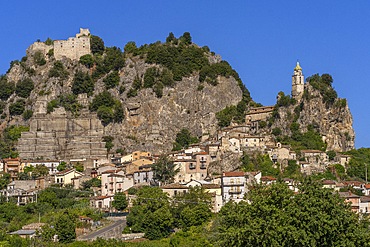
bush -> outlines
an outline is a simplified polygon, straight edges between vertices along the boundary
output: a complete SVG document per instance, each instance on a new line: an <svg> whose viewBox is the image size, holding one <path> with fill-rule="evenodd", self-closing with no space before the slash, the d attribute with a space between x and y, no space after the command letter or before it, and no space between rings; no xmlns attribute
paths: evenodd
<svg viewBox="0 0 370 247"><path fill-rule="evenodd" d="M48 74L49 78L54 77L59 77L61 79L67 79L68 75L69 75L68 71L65 69L63 63L60 61L55 61L54 65L53 66L50 70Z"/></svg>
<svg viewBox="0 0 370 247"><path fill-rule="evenodd" d="M116 87L119 83L120 79L118 71L113 71L104 78L103 81L106 87L106 89L110 89Z"/></svg>
<svg viewBox="0 0 370 247"><path fill-rule="evenodd" d="M107 91L103 91L103 92L99 94L94 97L92 102L90 105L90 110L93 111L97 111L100 106L113 107L115 103L113 96Z"/></svg>
<svg viewBox="0 0 370 247"><path fill-rule="evenodd" d="M283 133L282 132L280 128L275 128L272 130L272 134L275 136L279 136Z"/></svg>
<svg viewBox="0 0 370 247"><path fill-rule="evenodd" d="M333 104L337 98L337 94L335 90L332 87L333 78L328 74L323 74L320 78L319 74L315 74L315 75L308 77L307 80L313 88L319 91L323 98L323 102L329 105Z"/></svg>
<svg viewBox="0 0 370 247"><path fill-rule="evenodd" d="M2 100L6 100L13 94L15 90L15 86L14 83L10 82L8 82L6 77L5 76L1 76L0 79L0 99Z"/></svg>
<svg viewBox="0 0 370 247"><path fill-rule="evenodd" d="M30 78L26 78L26 79L18 81L18 82L16 85L15 91L17 95L24 98L28 98L29 97L31 93L34 88L34 83Z"/></svg>
<svg viewBox="0 0 370 247"><path fill-rule="evenodd" d="M27 110L23 112L23 119L26 120L30 119L33 115L33 111L31 110Z"/></svg>
<svg viewBox="0 0 370 247"><path fill-rule="evenodd" d="M12 103L9 107L9 111L10 115L20 115L24 112L25 108L25 101L23 99L19 99L14 103Z"/></svg>
<svg viewBox="0 0 370 247"><path fill-rule="evenodd" d="M46 64L46 60L45 60L44 56L41 51L36 51L33 56L34 61L37 65L41 66Z"/></svg>
<svg viewBox="0 0 370 247"><path fill-rule="evenodd" d="M102 55L104 51L105 45L104 47L104 42L100 37L93 35L91 35L90 38L90 44L91 44L90 48L92 53L94 54L98 54Z"/></svg>
<svg viewBox="0 0 370 247"><path fill-rule="evenodd" d="M72 92L76 95L83 93L86 93L91 96L94 90L94 83L88 73L86 73L86 74L81 71L77 71L74 77L72 87Z"/></svg>
<svg viewBox="0 0 370 247"><path fill-rule="evenodd" d="M137 94L138 94L136 89L132 88L127 92L127 97L129 98L137 96Z"/></svg>
<svg viewBox="0 0 370 247"><path fill-rule="evenodd" d="M92 55L88 54L81 56L79 62L88 68L92 68L94 64L94 60Z"/></svg>

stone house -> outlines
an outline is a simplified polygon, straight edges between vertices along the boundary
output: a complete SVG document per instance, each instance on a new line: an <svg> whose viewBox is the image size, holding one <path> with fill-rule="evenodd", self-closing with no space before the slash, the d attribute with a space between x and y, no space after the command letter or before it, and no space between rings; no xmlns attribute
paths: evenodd
<svg viewBox="0 0 370 247"><path fill-rule="evenodd" d="M75 170L76 169L67 169L67 170L59 172L54 174L54 179L56 184L60 184L60 185L64 186L68 184L72 184L72 179L75 178L83 176L84 174Z"/></svg>
<svg viewBox="0 0 370 247"><path fill-rule="evenodd" d="M178 159L174 161L175 167L179 169L179 172L175 175L174 179L175 183L184 183L182 184L189 182L193 180L204 180L207 176L207 172L209 164L211 159L209 154L205 152L199 152L194 154L190 157L191 156L184 156L188 158Z"/></svg>
<svg viewBox="0 0 370 247"><path fill-rule="evenodd" d="M282 144L278 142L276 145L277 146L268 146L267 148L267 152L270 158L274 163L278 163L282 164L287 165L288 160L296 160L297 158L296 154L295 152L290 150L290 146L288 145L282 145Z"/></svg>
<svg viewBox="0 0 370 247"><path fill-rule="evenodd" d="M114 194L119 192L123 192L128 189L134 185L134 181L132 177L126 174L121 170L109 170L111 171L106 171L101 174L101 179L102 183L101 192L103 196L114 196Z"/></svg>
<svg viewBox="0 0 370 247"><path fill-rule="evenodd" d="M5 158L4 160L3 158L4 168L4 172L10 174L11 180L13 181L17 179L19 174L21 170L21 162L20 158Z"/></svg>
<svg viewBox="0 0 370 247"><path fill-rule="evenodd" d="M319 165L321 166L327 164L329 160L328 156L325 152L318 150L301 150L301 153L303 157L304 157L306 161L313 165Z"/></svg>
<svg viewBox="0 0 370 247"><path fill-rule="evenodd" d="M365 214L369 214L370 212L370 197L368 196L361 196L360 198L359 211L360 213Z"/></svg>
<svg viewBox="0 0 370 247"><path fill-rule="evenodd" d="M153 181L153 176L152 165L142 165L144 166L140 166L137 171L134 171L133 174L134 184L147 183L151 183L149 182Z"/></svg>
<svg viewBox="0 0 370 247"><path fill-rule="evenodd" d="M73 187L73 188L77 190L82 188L83 187L83 183L91 179L92 179L92 177L87 175L83 175L83 176L76 177L71 179Z"/></svg>
<svg viewBox="0 0 370 247"><path fill-rule="evenodd" d="M350 203L351 209L354 212L358 213L360 209L360 196L356 195L349 191L347 192L338 192L340 197L344 198L345 200L345 202Z"/></svg>
<svg viewBox="0 0 370 247"><path fill-rule="evenodd" d="M97 197L92 197L90 200L90 206L96 208L100 209L104 211L109 211L112 207L113 196L95 196Z"/></svg>
<svg viewBox="0 0 370 247"><path fill-rule="evenodd" d="M351 156L349 155L337 154L334 158L334 162L337 163L341 164L342 166L347 167L348 164L351 158Z"/></svg>
<svg viewBox="0 0 370 247"><path fill-rule="evenodd" d="M236 202L240 202L240 201L244 200L244 196L246 192L246 176L245 172L237 171L233 172L224 172L222 176L222 195L224 204L232 200Z"/></svg>
<svg viewBox="0 0 370 247"><path fill-rule="evenodd" d="M170 198L171 198L178 195L182 194L187 193L189 189L188 186L181 184L177 183L174 183L170 184L164 185L160 187L164 193L167 193Z"/></svg>

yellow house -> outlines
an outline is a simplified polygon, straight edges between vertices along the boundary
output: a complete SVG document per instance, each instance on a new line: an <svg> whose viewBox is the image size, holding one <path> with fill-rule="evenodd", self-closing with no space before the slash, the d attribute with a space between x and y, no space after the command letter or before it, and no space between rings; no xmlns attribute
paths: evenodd
<svg viewBox="0 0 370 247"><path fill-rule="evenodd" d="M84 174L75 170L76 169L67 169L69 170L62 171L55 174L55 183L64 186L67 184L71 184L72 183L72 179L75 178L83 176Z"/></svg>
<svg viewBox="0 0 370 247"><path fill-rule="evenodd" d="M139 170L139 166L140 167L144 165L150 165L154 163L153 161L148 159L142 158L141 159L135 160L129 164L127 165L126 170L126 174L133 174L134 172Z"/></svg>

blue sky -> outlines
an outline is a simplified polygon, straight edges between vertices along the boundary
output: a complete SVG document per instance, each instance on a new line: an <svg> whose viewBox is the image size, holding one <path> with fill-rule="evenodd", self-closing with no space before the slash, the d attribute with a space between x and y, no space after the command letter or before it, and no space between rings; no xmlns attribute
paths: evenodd
<svg viewBox="0 0 370 247"><path fill-rule="evenodd" d="M4 74L9 67L10 60L21 59L28 46L38 39L44 40L48 37L55 39L65 39L76 34L80 27L89 28L92 33L101 37L107 46L117 46L122 48L128 41L134 41L139 45L165 39L171 30L178 37L186 31L190 32L194 42L201 46L207 45L235 68L251 93L254 100L265 105L274 105L278 91L291 92L291 74L298 58L306 77L315 73L330 73L334 79L333 85L340 97L347 98L353 116L356 135L356 147L370 147L370 93L370 14L370 1L365 0L349 1L292 1L288 0L280 1L267 0L255 1L221 1L217 0L207 1L194 0L180 1L98 1L94 0L84 1L19 1L0 1L0 29L2 34L0 40L0 74Z"/></svg>

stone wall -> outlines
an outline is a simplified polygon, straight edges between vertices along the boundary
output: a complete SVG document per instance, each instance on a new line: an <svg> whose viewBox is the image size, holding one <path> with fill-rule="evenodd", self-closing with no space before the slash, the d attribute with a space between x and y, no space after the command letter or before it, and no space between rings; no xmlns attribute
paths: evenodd
<svg viewBox="0 0 370 247"><path fill-rule="evenodd" d="M66 57L71 59L73 60L77 60L82 56L88 54L90 54L90 37L89 35L90 33L88 29L84 29L80 28L80 33L76 34L76 37L71 37L67 39L69 40L55 40L54 43L54 56L56 60L59 60L63 58L61 57Z"/></svg>
<svg viewBox="0 0 370 247"><path fill-rule="evenodd" d="M37 114L30 120L30 132L23 132L19 140L17 148L19 154L22 159L34 159L38 158L51 159L63 159L86 158L96 158L105 157L107 153L104 142L102 142L102 138L105 134L104 127L95 114L90 113L86 113L78 118L73 118L61 110L45 115L47 114Z"/></svg>

